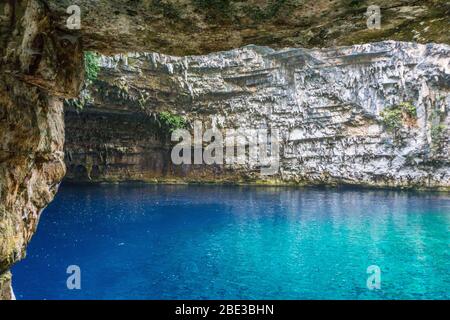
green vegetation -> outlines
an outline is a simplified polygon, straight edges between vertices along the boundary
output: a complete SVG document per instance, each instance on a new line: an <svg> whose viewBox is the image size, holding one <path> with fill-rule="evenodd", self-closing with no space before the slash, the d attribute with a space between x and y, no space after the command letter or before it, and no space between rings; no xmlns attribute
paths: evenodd
<svg viewBox="0 0 450 320"><path fill-rule="evenodd" d="M446 129L446 126L443 124L438 124L440 125L433 126L431 129L431 136L433 140L433 141L440 140L442 139Z"/></svg>
<svg viewBox="0 0 450 320"><path fill-rule="evenodd" d="M169 112L165 111L159 113L157 117L161 127L165 132L170 133L178 129L182 129L187 127L185 126L187 125L185 120L182 116L173 114Z"/></svg>
<svg viewBox="0 0 450 320"><path fill-rule="evenodd" d="M431 142L433 152L440 152L445 145L447 126L442 122L445 118L445 115L438 109L434 109L429 119L431 127L430 133L431 135Z"/></svg>
<svg viewBox="0 0 450 320"><path fill-rule="evenodd" d="M410 102L403 102L399 104L399 106L404 113L409 117L414 119L417 118L417 111L415 106Z"/></svg>
<svg viewBox="0 0 450 320"><path fill-rule="evenodd" d="M434 150L439 150L443 147L444 143L444 140L446 136L445 134L447 129L445 125L443 124L439 124L432 126L431 131L432 145Z"/></svg>
<svg viewBox="0 0 450 320"><path fill-rule="evenodd" d="M402 128L405 120L411 120L416 119L417 115L417 111L415 106L409 102L402 102L402 103L387 108L381 112L382 120L384 125L388 131L395 133Z"/></svg>
<svg viewBox="0 0 450 320"><path fill-rule="evenodd" d="M85 87L81 92L78 98L72 99L65 99L64 101L67 105L76 109L80 111L84 108L84 106L92 102L92 98L89 93L89 92Z"/></svg>
<svg viewBox="0 0 450 320"><path fill-rule="evenodd" d="M92 98L89 93L88 87L93 81L97 79L100 68L100 63L99 65L100 60L99 56L93 52L88 51L84 53L84 59L85 79L82 90L78 98L72 99L64 99L65 104L78 110L83 110L84 106L92 101Z"/></svg>
<svg viewBox="0 0 450 320"><path fill-rule="evenodd" d="M391 109L386 109L383 111L381 113L383 124L389 132L390 131L394 132L398 130L402 127L402 112L400 109L396 108L389 108Z"/></svg>
<svg viewBox="0 0 450 320"><path fill-rule="evenodd" d="M84 52L84 56L85 76L87 81L91 82L97 79L99 70L100 69L99 62L100 60L96 53L87 51L89 52Z"/></svg>

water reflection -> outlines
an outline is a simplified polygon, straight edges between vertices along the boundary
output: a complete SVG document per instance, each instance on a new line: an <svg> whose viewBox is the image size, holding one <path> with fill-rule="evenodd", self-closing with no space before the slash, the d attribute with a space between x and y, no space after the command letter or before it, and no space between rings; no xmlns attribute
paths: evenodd
<svg viewBox="0 0 450 320"><path fill-rule="evenodd" d="M67 186L62 187L55 201L44 213L37 233L30 246L28 258L14 268L15 287L19 298L106 298L241 299L318 299L449 298L449 232L450 198L445 195L386 191L250 187L126 185L116 186ZM83 272L83 291L68 291L65 287L65 268L70 264L79 264ZM382 273L382 290L370 291L366 288L366 268L373 264L380 266Z"/></svg>

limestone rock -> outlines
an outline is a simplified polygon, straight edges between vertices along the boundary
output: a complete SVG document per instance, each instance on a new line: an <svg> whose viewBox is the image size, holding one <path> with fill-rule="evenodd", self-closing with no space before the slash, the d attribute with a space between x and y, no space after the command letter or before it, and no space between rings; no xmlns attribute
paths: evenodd
<svg viewBox="0 0 450 320"><path fill-rule="evenodd" d="M449 68L450 46L441 44L420 44L389 41L370 44L324 49L292 49L275 50L267 47L249 46L238 49L201 56L176 57L153 53L123 55L103 59L100 80L90 89L93 100L82 112L67 111L67 139L66 154L70 153L71 159L66 158L69 168L69 177L76 180L85 177L88 166L95 168L92 180L160 180L176 178L183 180L253 182L315 184L347 184L389 187L406 187L448 189L450 184L448 132L450 123ZM170 145L166 140L156 139L150 128L153 122L151 115L164 110L176 111L191 121L201 120L210 127L255 129L268 127L279 129L282 138L281 147L280 170L276 175L262 178L251 166L188 167L178 168L165 163L170 157ZM396 132L390 132L383 123L382 111L406 103L412 106L416 115L401 125ZM432 132L437 125L445 129L440 137L432 137ZM91 125L91 130L80 130L83 125Z"/></svg>
<svg viewBox="0 0 450 320"><path fill-rule="evenodd" d="M66 22L69 15L65 12L69 6L75 4L79 6L81 11L81 30L74 30L72 34L83 39L84 46L107 54L111 53L135 51L152 51L175 55L204 54L217 51L228 50L250 44L270 46L274 48L293 47L326 47L389 40L449 43L449 34L443 31L450 29L449 21L450 7L448 1L432 0L415 1L403 0L307 0L300 1L284 0L280 1L264 0L104 0L91 1L84 0L45 0L58 29L66 30ZM367 29L367 8L372 5L379 5L381 12L381 29Z"/></svg>

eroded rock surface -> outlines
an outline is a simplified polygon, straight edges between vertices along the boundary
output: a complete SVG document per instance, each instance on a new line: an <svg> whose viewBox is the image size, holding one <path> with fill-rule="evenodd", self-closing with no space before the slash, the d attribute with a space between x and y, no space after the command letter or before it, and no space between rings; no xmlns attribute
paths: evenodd
<svg viewBox="0 0 450 320"><path fill-rule="evenodd" d="M64 29L67 17L66 10L70 5L77 4L81 10L82 30L73 34L82 36L86 46L105 53L137 51L154 51L172 55L203 54L223 50L229 50L250 44L270 46L274 48L293 47L325 47L388 40L449 43L449 34L442 31L450 29L450 6L448 1L436 0L302 0L161 0L45 0L59 28ZM378 5L382 11L381 29L367 29L367 8L372 5Z"/></svg>
<svg viewBox="0 0 450 320"><path fill-rule="evenodd" d="M79 43L66 43L59 31L52 29L45 6L39 1L10 1L1 4L4 14L0 18L1 40L0 91L0 298L12 298L9 268L14 263L25 256L25 249L36 229L41 211L52 200L60 181L65 173L63 146L64 142L64 127L62 97L72 97L78 94L82 76L82 51Z"/></svg>
<svg viewBox="0 0 450 320"><path fill-rule="evenodd" d="M153 53L103 58L101 77L91 89L92 100L80 113L69 109L66 114L67 130L66 160L69 168L69 178L98 181L131 180L164 180L177 178L183 181L218 181L321 184L348 184L390 187L406 187L448 189L450 185L449 148L448 144L450 96L450 46L435 44L423 45L401 42L383 42L371 44L320 50L288 49L278 51L265 47L249 46L239 49L202 56L174 57ZM165 139L158 138L153 115L162 110L176 111L192 123L197 120L222 131L233 128L254 129L265 128L278 129L281 134L280 170L274 176L262 177L253 166L179 167L170 164L170 143ZM400 126L394 130L389 128L382 113L406 105L413 110L414 116L402 116Z"/></svg>

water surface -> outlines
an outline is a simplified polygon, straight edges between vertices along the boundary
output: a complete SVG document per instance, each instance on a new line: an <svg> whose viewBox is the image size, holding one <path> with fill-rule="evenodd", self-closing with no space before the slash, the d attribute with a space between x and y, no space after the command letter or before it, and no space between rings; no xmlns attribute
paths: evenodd
<svg viewBox="0 0 450 320"><path fill-rule="evenodd" d="M43 213L37 232L29 246L27 258L13 268L13 285L18 299L416 299L450 299L450 289L450 197L446 195L386 191L217 186L173 186L149 185L81 186L63 185L55 199ZM68 290L66 285L68 265L78 265L81 270L81 290ZM367 268L370 264L381 267L381 289L372 291L367 288Z"/></svg>

